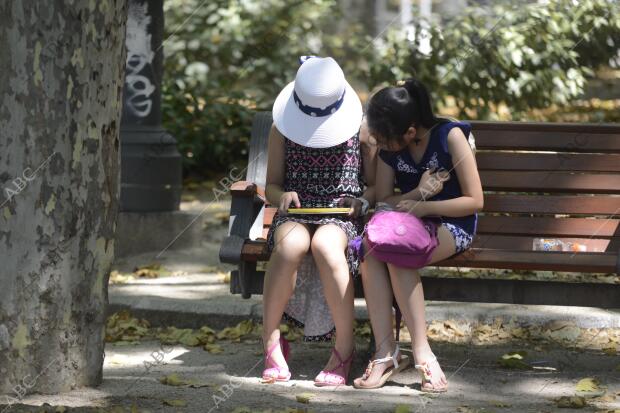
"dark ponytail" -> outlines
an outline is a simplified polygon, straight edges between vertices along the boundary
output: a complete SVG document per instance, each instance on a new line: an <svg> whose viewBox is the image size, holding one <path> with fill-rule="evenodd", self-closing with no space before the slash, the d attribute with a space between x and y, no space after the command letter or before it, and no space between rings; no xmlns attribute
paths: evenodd
<svg viewBox="0 0 620 413"><path fill-rule="evenodd" d="M408 79L401 86L389 87L380 90L371 97L367 107L367 121L370 131L381 139L388 141L402 141L402 137L411 126L422 127L429 129L444 120L434 115L429 94L425 86L416 79Z"/></svg>

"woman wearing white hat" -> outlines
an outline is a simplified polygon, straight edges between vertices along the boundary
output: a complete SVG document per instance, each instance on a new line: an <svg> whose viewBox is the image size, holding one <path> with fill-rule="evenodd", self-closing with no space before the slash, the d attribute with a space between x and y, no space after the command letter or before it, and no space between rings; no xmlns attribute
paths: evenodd
<svg viewBox="0 0 620 413"><path fill-rule="evenodd" d="M322 287L336 329L336 343L326 367L314 378L317 386L342 385L346 382L354 351L353 324L354 320L353 303L354 294L352 277L358 274L359 260L347 244L363 231L363 215L374 200L375 150L359 132L362 119L362 105L356 93L347 82L339 65L332 58L303 57L295 79L280 92L273 106L273 124L269 139L266 196L272 205L277 205L278 209L267 237L269 249L273 252L266 271L263 293L263 339L266 356L263 377L264 381L288 381L291 375L286 362L289 344L280 336L279 326L283 313L295 287L298 267L307 253L311 252L319 270ZM289 208L328 208L340 206L352 207L348 215L327 214L319 215L286 213ZM304 339L317 341L331 339L331 333ZM313 311L320 312L320 308L313 307Z"/></svg>

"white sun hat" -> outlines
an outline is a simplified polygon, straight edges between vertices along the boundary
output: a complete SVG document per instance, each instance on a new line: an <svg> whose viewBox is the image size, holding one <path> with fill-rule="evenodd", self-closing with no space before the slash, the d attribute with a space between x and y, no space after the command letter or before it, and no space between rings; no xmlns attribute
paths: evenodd
<svg viewBox="0 0 620 413"><path fill-rule="evenodd" d="M324 148L338 145L346 141L357 133L360 127L363 112L361 103L356 93L346 80L343 71L334 59L330 57L323 58L311 56L301 56L301 64L294 81L285 86L274 102L272 113L275 126L285 137L296 143L307 147Z"/></svg>

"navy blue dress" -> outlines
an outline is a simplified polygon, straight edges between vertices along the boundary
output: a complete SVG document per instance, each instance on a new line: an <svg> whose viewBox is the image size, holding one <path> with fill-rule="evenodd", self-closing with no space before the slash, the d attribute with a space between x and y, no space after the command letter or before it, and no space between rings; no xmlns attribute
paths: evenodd
<svg viewBox="0 0 620 413"><path fill-rule="evenodd" d="M395 173L395 185L403 193L409 192L418 186L422 175L426 170L434 167L443 168L450 172L450 179L444 183L442 191L427 200L433 201L451 199L462 196L459 180L453 166L452 158L448 150L447 138L451 129L457 127L461 129L466 138L470 135L471 125L466 122L458 122L448 121L435 126L431 131L427 149L417 165L413 159L407 147L397 152L392 152L383 150L379 150L379 156L385 163L393 168ZM466 250L471 244L476 231L477 223L477 213L461 217L440 217L442 224L453 234L456 244L456 254Z"/></svg>

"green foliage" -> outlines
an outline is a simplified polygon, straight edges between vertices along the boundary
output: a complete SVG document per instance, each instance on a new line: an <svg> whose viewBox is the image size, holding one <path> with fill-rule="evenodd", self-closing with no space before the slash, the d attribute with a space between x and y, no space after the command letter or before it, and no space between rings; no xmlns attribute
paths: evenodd
<svg viewBox="0 0 620 413"><path fill-rule="evenodd" d="M620 16L617 3L607 0L549 0L548 4L521 4L516 8L506 1L491 9L475 8L464 10L457 17L441 23L429 23L427 31L422 30L423 21L414 20L414 34L407 34L396 22L376 40L368 35L361 24L340 24L343 17L336 0L171 0L164 2L166 17L165 66L163 106L165 127L178 139L187 172L201 173L226 169L232 163L246 159L252 114L256 110L268 110L280 89L294 78L300 55L334 56L342 66L348 78L360 92L412 76L418 77L428 85L438 106L456 105L460 117L494 120L500 107L507 107L514 119L518 119L524 111L569 103L582 93L586 80L597 67L608 64L620 49ZM419 52L424 38L430 38L431 52L426 54Z"/></svg>
<svg viewBox="0 0 620 413"><path fill-rule="evenodd" d="M553 104L566 104L582 93L587 77L593 74L592 69L608 63L620 49L620 15L615 4L606 0L552 0L547 4L521 5L516 9L505 6L497 6L491 15L483 9L470 9L462 14L463 18L452 20L442 28L432 24L426 35L421 29L422 22L416 22L414 38L408 40L402 30L394 29L387 33L385 43L372 51L377 58L367 57L371 63L367 75L372 86L416 75L429 86L437 101L445 103L447 96L454 97L461 116L472 115L479 119L493 118L493 110L503 103L516 113ZM419 51L420 39L430 36L432 51L427 56Z"/></svg>
<svg viewBox="0 0 620 413"><path fill-rule="evenodd" d="M298 66L297 58L301 55L316 54L320 45L322 29L318 24L325 17L333 14L336 4L334 0L219 0L206 2L202 0L171 0L165 2L166 30L164 48L166 54L163 93L163 115L166 128L177 138L187 172L205 173L204 168L216 171L228 168L231 163L246 157L250 132L252 111L257 110L268 110L279 90L293 78Z"/></svg>

